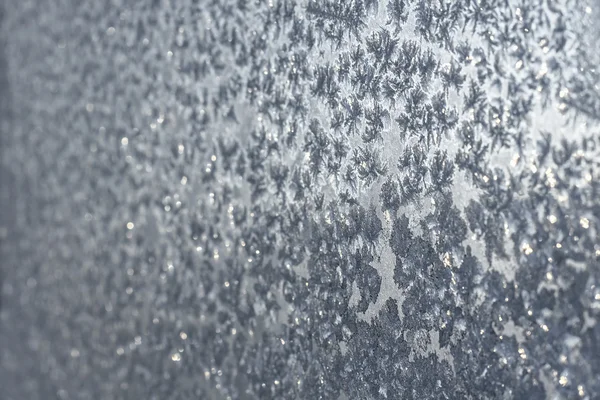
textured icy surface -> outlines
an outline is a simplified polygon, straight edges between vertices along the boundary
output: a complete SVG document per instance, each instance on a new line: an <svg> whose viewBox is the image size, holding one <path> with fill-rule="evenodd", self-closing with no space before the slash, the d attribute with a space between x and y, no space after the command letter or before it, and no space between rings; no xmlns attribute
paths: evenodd
<svg viewBox="0 0 600 400"><path fill-rule="evenodd" d="M598 1L392 0L254 1L242 0L2 0L0 8L0 399L597 399L600 395L600 182L600 97L598 84Z"/></svg>

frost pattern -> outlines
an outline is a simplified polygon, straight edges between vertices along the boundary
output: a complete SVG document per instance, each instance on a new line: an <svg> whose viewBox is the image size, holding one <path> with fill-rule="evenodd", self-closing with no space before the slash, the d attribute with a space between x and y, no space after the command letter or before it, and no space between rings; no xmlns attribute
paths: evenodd
<svg viewBox="0 0 600 400"><path fill-rule="evenodd" d="M599 95L596 21L600 7L595 1L350 0L296 1L290 0L74 1L51 2L24 0L1 6L1 170L0 255L2 260L0 318L0 383L6 399L191 398L238 399L593 399L600 395L600 247L597 236L600 213Z"/></svg>

